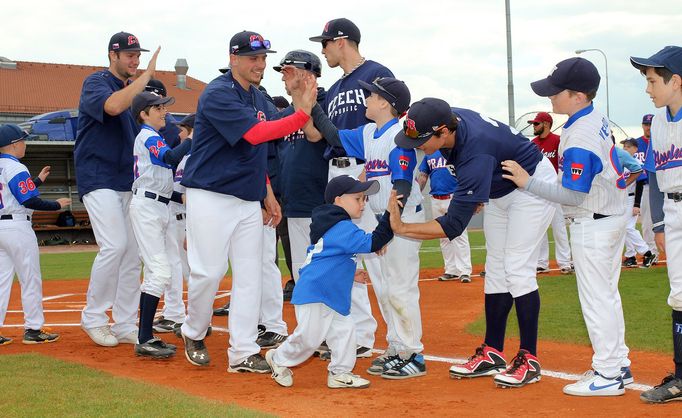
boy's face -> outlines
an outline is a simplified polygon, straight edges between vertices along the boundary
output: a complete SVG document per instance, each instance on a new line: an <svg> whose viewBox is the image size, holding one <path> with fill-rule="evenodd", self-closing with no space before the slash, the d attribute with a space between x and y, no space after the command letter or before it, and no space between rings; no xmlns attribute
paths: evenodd
<svg viewBox="0 0 682 418"><path fill-rule="evenodd" d="M357 192L359 193L345 194L340 196L336 198L334 203L338 206L342 207L349 215L353 219L359 219L361 216L365 206L365 194L362 192Z"/></svg>
<svg viewBox="0 0 682 418"><path fill-rule="evenodd" d="M10 144L0 148L0 153L4 153L12 155L18 159L22 159L25 155L26 145L26 140L20 140L20 141Z"/></svg>
<svg viewBox="0 0 682 418"><path fill-rule="evenodd" d="M561 114L572 114L574 106L574 99L576 96L571 95L568 90L563 90L563 91L553 96L549 97L553 108L553 112Z"/></svg>
<svg viewBox="0 0 682 418"><path fill-rule="evenodd" d="M154 105L149 108L149 114L144 111L140 111L140 115L144 123L152 127L157 130L162 129L165 125L165 118L168 111L165 105Z"/></svg>
<svg viewBox="0 0 682 418"><path fill-rule="evenodd" d="M650 97L657 108L669 105L674 101L680 99L675 97L680 95L680 76L675 76L666 84L661 76L660 76L655 72L654 68L648 67L645 74L646 75L647 85L646 92Z"/></svg>
<svg viewBox="0 0 682 418"><path fill-rule="evenodd" d="M380 115L382 101L387 103L384 98L375 93L371 93L369 97L366 98L366 110L365 117L376 122L378 115Z"/></svg>
<svg viewBox="0 0 682 418"><path fill-rule="evenodd" d="M631 155L633 155L638 151L637 147L634 146L630 144L624 144L623 148L626 151Z"/></svg>
<svg viewBox="0 0 682 418"><path fill-rule="evenodd" d="M183 125L180 125L179 128L179 137L181 141L183 141L187 139L190 136L190 132L188 127Z"/></svg>
<svg viewBox="0 0 682 418"><path fill-rule="evenodd" d="M429 155L442 148L444 148L445 139L445 135L441 134L441 136L436 136L434 133L428 141L421 145L416 148L422 150L425 154Z"/></svg>

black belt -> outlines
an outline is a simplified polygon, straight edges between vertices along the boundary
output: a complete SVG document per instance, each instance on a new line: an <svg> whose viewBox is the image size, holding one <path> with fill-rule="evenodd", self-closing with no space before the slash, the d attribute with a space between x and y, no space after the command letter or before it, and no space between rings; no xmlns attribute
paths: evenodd
<svg viewBox="0 0 682 418"><path fill-rule="evenodd" d="M676 202L678 202L682 201L682 192L676 192L674 193L668 193L666 194L667 198L672 200Z"/></svg>
<svg viewBox="0 0 682 418"><path fill-rule="evenodd" d="M187 214L182 213L178 213L177 215L176 213L176 220L180 221L181 220L185 219L186 215Z"/></svg>
<svg viewBox="0 0 682 418"><path fill-rule="evenodd" d="M635 193L629 193L628 196L633 197L631 196L635 196Z"/></svg>
<svg viewBox="0 0 682 418"><path fill-rule="evenodd" d="M167 205L170 201L170 199L165 197L161 195L156 195L158 194L148 191L144 191L144 197L154 200L156 200ZM137 194L138 190L136 190L133 194Z"/></svg>
<svg viewBox="0 0 682 418"><path fill-rule="evenodd" d="M595 213L593 215L593 219L596 220L606 218L611 216L613 215L605 215L601 214Z"/></svg>
<svg viewBox="0 0 682 418"><path fill-rule="evenodd" d="M26 216L25 217L27 221L31 221L31 217L29 215L19 215L8 214L6 215L2 215L0 216L0 220L15 220L13 219L19 220L23 220L23 217Z"/></svg>
<svg viewBox="0 0 682 418"><path fill-rule="evenodd" d="M358 159L347 157L336 157L338 158L333 158L331 161L332 165L335 166L339 168L345 168L350 166L351 164L351 160L353 161L357 164L359 164L357 160Z"/></svg>

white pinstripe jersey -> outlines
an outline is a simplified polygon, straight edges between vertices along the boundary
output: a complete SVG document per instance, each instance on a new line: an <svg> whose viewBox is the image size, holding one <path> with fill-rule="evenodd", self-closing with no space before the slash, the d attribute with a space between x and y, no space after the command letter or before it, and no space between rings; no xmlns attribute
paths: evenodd
<svg viewBox="0 0 682 418"><path fill-rule="evenodd" d="M604 215L618 215L623 214L627 195L625 188L625 182L616 151L610 137L609 120L590 105L570 117L563 129L559 149L559 163L558 180L564 187L588 194L580 206L563 206L565 217L591 217L594 213Z"/></svg>
<svg viewBox="0 0 682 418"><path fill-rule="evenodd" d="M0 154L0 215L16 214L17 215L31 215L34 211L22 205L28 199L39 196L39 193L25 165L20 162L17 158L8 154Z"/></svg>
<svg viewBox="0 0 682 418"><path fill-rule="evenodd" d="M651 125L651 137L650 146L652 148L657 180L659 188L662 192L670 193L675 192L682 192L682 117L680 117L682 111L679 112L675 120L668 120L667 107L663 107L656 112Z"/></svg>
<svg viewBox="0 0 682 418"><path fill-rule="evenodd" d="M170 197L173 191L173 172L171 166L167 164L163 161L163 155L171 149L169 148L159 133L152 128L146 125L142 125L142 128L135 140L133 152L134 160L134 179L132 187L133 190L140 188L148 190L162 195L166 197Z"/></svg>

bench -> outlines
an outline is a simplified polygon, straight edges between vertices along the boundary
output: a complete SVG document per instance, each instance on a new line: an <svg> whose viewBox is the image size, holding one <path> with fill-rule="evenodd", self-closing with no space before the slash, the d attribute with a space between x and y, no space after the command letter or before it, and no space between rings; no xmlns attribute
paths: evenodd
<svg viewBox="0 0 682 418"><path fill-rule="evenodd" d="M34 211L32 218L32 226L35 231L65 231L88 230L92 230L87 211L74 211L72 212L75 219L75 226L56 226L57 219L62 211Z"/></svg>

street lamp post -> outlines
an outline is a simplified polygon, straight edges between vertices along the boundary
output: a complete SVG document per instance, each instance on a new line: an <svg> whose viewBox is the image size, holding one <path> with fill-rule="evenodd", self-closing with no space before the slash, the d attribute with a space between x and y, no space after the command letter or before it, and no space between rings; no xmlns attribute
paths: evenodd
<svg viewBox="0 0 682 418"><path fill-rule="evenodd" d="M606 54L600 49L593 48L591 49L579 49L574 52L577 54L579 54L590 51L595 51L601 53L604 59L605 63L605 73L606 95L606 109L607 117L610 121L609 106L609 94L608 71L608 62Z"/></svg>

